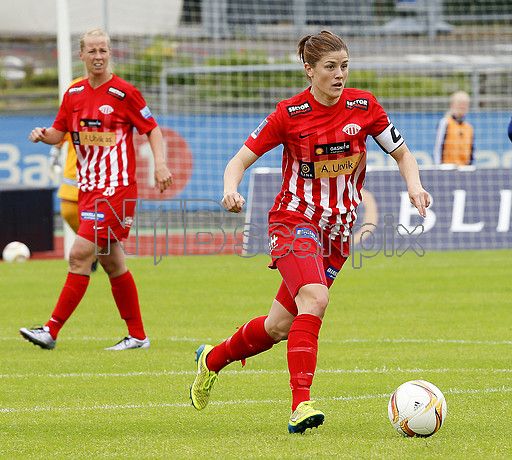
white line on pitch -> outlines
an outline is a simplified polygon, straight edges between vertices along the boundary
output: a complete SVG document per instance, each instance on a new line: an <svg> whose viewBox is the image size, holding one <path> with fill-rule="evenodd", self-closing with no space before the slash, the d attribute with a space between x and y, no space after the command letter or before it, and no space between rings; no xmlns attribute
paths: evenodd
<svg viewBox="0 0 512 460"><path fill-rule="evenodd" d="M369 343L381 343L400 344L404 343L417 344L449 344L472 345L512 345L512 340L476 340L454 339L426 339L404 338L391 338L371 339L359 338L335 339L321 338L319 342L334 344ZM212 338L201 338L187 337L172 336L168 337L150 337L154 343L160 341L202 343L208 343L212 342ZM116 337L71 336L62 339L68 341L98 342L115 341ZM0 341L12 341L14 336L2 334L0 337Z"/></svg>
<svg viewBox="0 0 512 460"><path fill-rule="evenodd" d="M145 403L143 404L124 404L116 405L110 404L87 406L65 407L38 406L23 408L0 408L0 414L21 413L48 412L69 412L111 410L119 410L142 409L178 408L191 407L190 403ZM504 387L476 389L449 389L443 394L455 394L459 395L470 394L481 394L504 393L512 392L512 387ZM247 400L213 401L209 405L218 406L242 405L255 404L287 404L290 400L272 399L265 400ZM343 396L336 396L328 398L316 398L317 401L338 401L347 402L360 400L379 399L389 398L389 394L367 394L363 395Z"/></svg>
<svg viewBox="0 0 512 460"><path fill-rule="evenodd" d="M451 344L474 345L512 345L512 340L495 341L475 340L453 339L420 339L398 338L367 339L352 338L350 339L345 339L341 340L333 339L320 339L320 342L337 344L360 343L387 343L398 344L402 343L425 344Z"/></svg>
<svg viewBox="0 0 512 460"><path fill-rule="evenodd" d="M40 373L14 374L0 374L0 379L21 379L44 378L60 379L63 378L99 378L140 377L183 376L181 375L195 375L197 371L189 370L175 371L171 370L167 371L147 371L116 373L95 373L91 372L46 374ZM436 368L430 369L390 367L384 367L368 369L353 368L355 369L317 369L316 374L363 374L422 373L437 373L441 374L446 373L512 373L512 369L466 368ZM286 369L269 370L265 369L245 369L243 370L227 370L222 372L222 375L266 374L272 375L289 373Z"/></svg>

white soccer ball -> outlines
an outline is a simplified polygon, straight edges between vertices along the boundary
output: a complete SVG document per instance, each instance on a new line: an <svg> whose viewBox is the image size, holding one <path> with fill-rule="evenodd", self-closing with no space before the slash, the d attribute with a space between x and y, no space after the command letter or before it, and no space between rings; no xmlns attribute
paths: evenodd
<svg viewBox="0 0 512 460"><path fill-rule="evenodd" d="M17 241L13 241L5 246L2 253L2 259L7 262L23 262L30 258L30 251L28 247L23 243Z"/></svg>
<svg viewBox="0 0 512 460"><path fill-rule="evenodd" d="M438 431L444 422L447 412L447 405L443 394L436 386L429 382L422 380L413 380L402 384L393 393L390 398L388 406L388 413L389 419L394 428L402 435L406 437L429 437Z"/></svg>

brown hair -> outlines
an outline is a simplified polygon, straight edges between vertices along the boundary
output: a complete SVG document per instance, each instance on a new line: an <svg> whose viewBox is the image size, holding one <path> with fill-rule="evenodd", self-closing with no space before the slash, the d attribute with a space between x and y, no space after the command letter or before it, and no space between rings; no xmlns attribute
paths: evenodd
<svg viewBox="0 0 512 460"><path fill-rule="evenodd" d="M344 41L338 36L327 30L324 30L315 35L308 35L303 37L298 44L298 56L303 63L307 63L314 67L319 60L326 54L332 52L344 50L348 54L348 48Z"/></svg>
<svg viewBox="0 0 512 460"><path fill-rule="evenodd" d="M85 46L85 39L88 37L103 37L106 39L109 50L111 47L110 38L108 34L103 30L99 28L97 28L88 31L84 33L82 37L80 39L80 51L83 51Z"/></svg>

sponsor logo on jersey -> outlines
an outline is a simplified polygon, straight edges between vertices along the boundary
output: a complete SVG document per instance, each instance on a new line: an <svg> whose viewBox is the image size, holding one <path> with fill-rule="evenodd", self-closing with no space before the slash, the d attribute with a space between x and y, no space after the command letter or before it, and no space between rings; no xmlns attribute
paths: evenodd
<svg viewBox="0 0 512 460"><path fill-rule="evenodd" d="M297 105L287 106L286 108L290 117L296 116L299 115L312 111L312 109L309 103L308 102L304 102L304 103Z"/></svg>
<svg viewBox="0 0 512 460"><path fill-rule="evenodd" d="M72 132L73 144L78 145L89 145L105 147L110 147L116 145L116 132L90 132L82 131L80 132Z"/></svg>
<svg viewBox="0 0 512 460"><path fill-rule="evenodd" d="M122 100L126 97L126 93L114 87L110 86L108 89L107 93L121 100Z"/></svg>
<svg viewBox="0 0 512 460"><path fill-rule="evenodd" d="M319 243L318 234L309 228L299 227L295 229L295 237L298 238L307 238L312 239L317 243Z"/></svg>
<svg viewBox="0 0 512 460"><path fill-rule="evenodd" d="M134 220L132 216L129 216L125 217L123 224L126 227L131 227L133 223Z"/></svg>
<svg viewBox="0 0 512 460"><path fill-rule="evenodd" d="M346 103L346 108L351 110L354 109L360 109L366 111L368 110L369 103L367 99L360 98L360 99L351 100L347 100Z"/></svg>
<svg viewBox="0 0 512 460"><path fill-rule="evenodd" d="M104 114L107 115L111 114L114 110L112 106L108 105L103 105L99 107L99 111Z"/></svg>
<svg viewBox="0 0 512 460"><path fill-rule="evenodd" d="M360 153L346 157L344 157L334 160L329 160L313 162L300 162L299 174L302 178L307 179L329 178L344 175L348 175L353 173L357 167L362 157L362 153Z"/></svg>
<svg viewBox="0 0 512 460"><path fill-rule="evenodd" d="M336 278L339 272L340 271L331 266L329 266L326 270L325 272L326 276L327 277L333 280Z"/></svg>
<svg viewBox="0 0 512 460"><path fill-rule="evenodd" d="M140 110L141 115L146 119L148 119L152 117L152 115L151 111L148 106L146 106Z"/></svg>
<svg viewBox="0 0 512 460"><path fill-rule="evenodd" d="M353 123L351 123L347 125L341 130L346 134L349 135L356 135L361 130L361 126L358 126L360 125Z"/></svg>
<svg viewBox="0 0 512 460"><path fill-rule="evenodd" d="M251 137L254 139L258 138L257 137L266 125L268 122L266 117L264 120L262 120L258 127L251 133Z"/></svg>
<svg viewBox="0 0 512 460"><path fill-rule="evenodd" d="M82 92L85 88L85 86L84 85L80 85L82 86L73 87L68 90L68 93L71 94L78 93Z"/></svg>
<svg viewBox="0 0 512 460"><path fill-rule="evenodd" d="M96 119L81 119L80 122L80 126L83 127L89 127L98 128L102 126L102 124L100 120Z"/></svg>
<svg viewBox="0 0 512 460"><path fill-rule="evenodd" d="M105 217L104 213L99 212L97 213L93 211L82 211L81 214L81 219L84 220L92 220L103 221Z"/></svg>
<svg viewBox="0 0 512 460"><path fill-rule="evenodd" d="M302 139L306 138L314 134L315 134L315 132L311 132L309 133L301 133L299 134L299 138Z"/></svg>
<svg viewBox="0 0 512 460"><path fill-rule="evenodd" d="M350 141L343 141L345 142L340 142L328 144L315 145L314 150L315 155L329 155L345 153L350 151Z"/></svg>

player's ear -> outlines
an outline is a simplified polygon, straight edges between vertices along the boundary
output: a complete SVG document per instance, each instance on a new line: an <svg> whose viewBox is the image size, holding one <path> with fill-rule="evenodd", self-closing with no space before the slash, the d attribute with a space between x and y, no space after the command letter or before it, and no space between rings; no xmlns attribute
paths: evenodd
<svg viewBox="0 0 512 460"><path fill-rule="evenodd" d="M304 63L304 67L306 74L309 78L312 78L313 74L313 70L312 66L308 63Z"/></svg>

